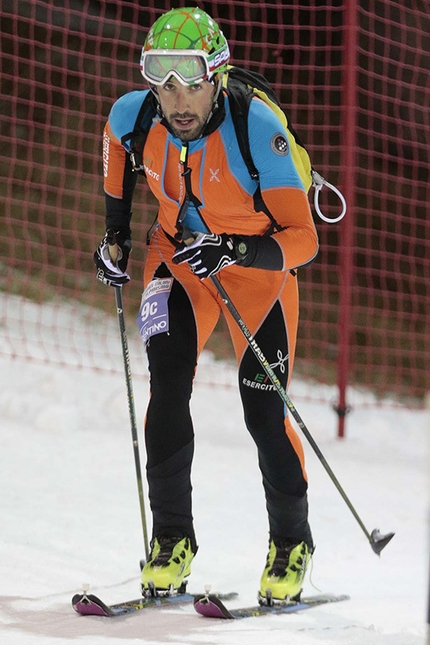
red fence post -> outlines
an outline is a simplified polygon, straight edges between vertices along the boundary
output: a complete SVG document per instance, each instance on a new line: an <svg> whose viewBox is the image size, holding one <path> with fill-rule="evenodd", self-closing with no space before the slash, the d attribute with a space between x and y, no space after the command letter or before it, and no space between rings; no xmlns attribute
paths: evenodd
<svg viewBox="0 0 430 645"><path fill-rule="evenodd" d="M343 190L348 209L346 215L341 223L339 252L340 256L340 268L341 274L340 285L339 343L338 366L338 378L339 400L336 409L338 416L338 437L342 439L345 435L345 418L348 408L346 400L350 351L350 333L351 301L353 266L353 237L354 231L356 168L357 78L357 35L358 27L357 0L346 0L345 6L344 49L344 77L343 81L345 101L343 115L344 148L343 157L344 178L343 183Z"/></svg>

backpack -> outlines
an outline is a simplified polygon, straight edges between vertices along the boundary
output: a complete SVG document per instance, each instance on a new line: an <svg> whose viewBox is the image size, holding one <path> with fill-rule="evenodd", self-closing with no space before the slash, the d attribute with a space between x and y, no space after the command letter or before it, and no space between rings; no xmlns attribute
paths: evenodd
<svg viewBox="0 0 430 645"><path fill-rule="evenodd" d="M252 98L256 96L269 106L282 123L289 143L289 150L306 192L308 192L313 182L311 161L306 148L289 122L286 114L281 108L276 94L264 76L258 73L230 66L227 73L223 75L223 86L229 98L229 102L236 135L241 153L250 175L254 179L258 180L258 172L254 165L251 154L248 135L248 112Z"/></svg>
<svg viewBox="0 0 430 645"><path fill-rule="evenodd" d="M291 155L306 192L313 186L315 190L314 195L314 203L315 209L321 219L330 223L335 223L341 220L346 212L346 203L343 195L338 189L323 178L312 166L309 155L301 139L289 121L286 114L280 105L277 95L265 77L261 74L229 65L227 73L223 77L223 86L227 93L236 135L241 153L250 175L254 179L258 180L258 172L253 163L250 149L248 133L248 116L249 106L253 96L257 96L269 106L282 123L288 140ZM324 185L331 189L338 197L342 206L341 214L335 218L327 218L321 211L319 205L319 193ZM253 199L256 206L270 216L264 206L261 196L256 200L257 192Z"/></svg>
<svg viewBox="0 0 430 645"><path fill-rule="evenodd" d="M329 222L336 222L343 218L346 211L346 204L343 196L337 188L330 184L312 167L309 155L302 141L290 123L286 114L282 109L275 92L265 77L258 73L233 66L229 66L227 71L223 76L223 87L227 94L236 135L240 151L251 178L258 181L259 174L253 162L249 143L248 130L248 113L251 100L255 95L265 102L278 117L283 125L288 140L290 152L307 194L312 185L315 189L314 198L315 209L322 220ZM143 156L145 142L153 120L157 114L157 101L152 92L148 93L141 106L132 131L122 136L121 144L129 143L130 157L134 172L145 175ZM324 184L337 194L342 204L342 212L337 218L331 219L324 216L319 207L319 193ZM274 230L279 230L279 226L264 204L259 186L254 195L254 210L265 212L271 221Z"/></svg>

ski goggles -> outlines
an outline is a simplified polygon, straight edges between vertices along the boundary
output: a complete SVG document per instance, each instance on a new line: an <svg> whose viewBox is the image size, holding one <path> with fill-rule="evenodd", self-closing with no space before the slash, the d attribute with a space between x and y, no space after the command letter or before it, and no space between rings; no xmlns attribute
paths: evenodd
<svg viewBox="0 0 430 645"><path fill-rule="evenodd" d="M151 50L142 52L141 63L141 72L144 78L150 83L156 85L162 85L173 75L181 84L186 85L198 84L206 80L229 59L229 51L227 47L225 50L214 56L210 56L205 52L201 50L174 50L174 54L171 50Z"/></svg>

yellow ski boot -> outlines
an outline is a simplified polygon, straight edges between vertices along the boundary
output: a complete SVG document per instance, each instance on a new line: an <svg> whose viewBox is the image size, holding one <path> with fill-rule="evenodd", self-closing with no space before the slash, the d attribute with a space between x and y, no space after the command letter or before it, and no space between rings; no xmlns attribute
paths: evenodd
<svg viewBox="0 0 430 645"><path fill-rule="evenodd" d="M171 595L184 592L186 585L185 579L191 572L191 563L195 554L192 550L190 539L186 537L184 538L172 537L167 537L154 538L151 545L151 552L148 561L142 570L141 578L142 586L142 592L143 596Z"/></svg>
<svg viewBox="0 0 430 645"><path fill-rule="evenodd" d="M311 552L305 542L293 544L291 540L275 539L270 539L269 551L265 568L260 583L259 600L260 604L271 605L275 603L284 603L299 600L308 564L311 558Z"/></svg>

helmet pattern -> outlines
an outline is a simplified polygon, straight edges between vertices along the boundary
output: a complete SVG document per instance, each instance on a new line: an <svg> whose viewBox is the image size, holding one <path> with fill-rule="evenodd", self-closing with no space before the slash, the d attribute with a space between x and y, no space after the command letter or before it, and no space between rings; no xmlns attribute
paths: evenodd
<svg viewBox="0 0 430 645"><path fill-rule="evenodd" d="M215 21L205 12L198 8L179 8L162 15L154 24L148 34L143 47L143 52L154 49L159 50L185 49L205 51L210 57L216 59L220 64L216 66L216 71L223 71L227 66L229 55L228 44L222 32Z"/></svg>

